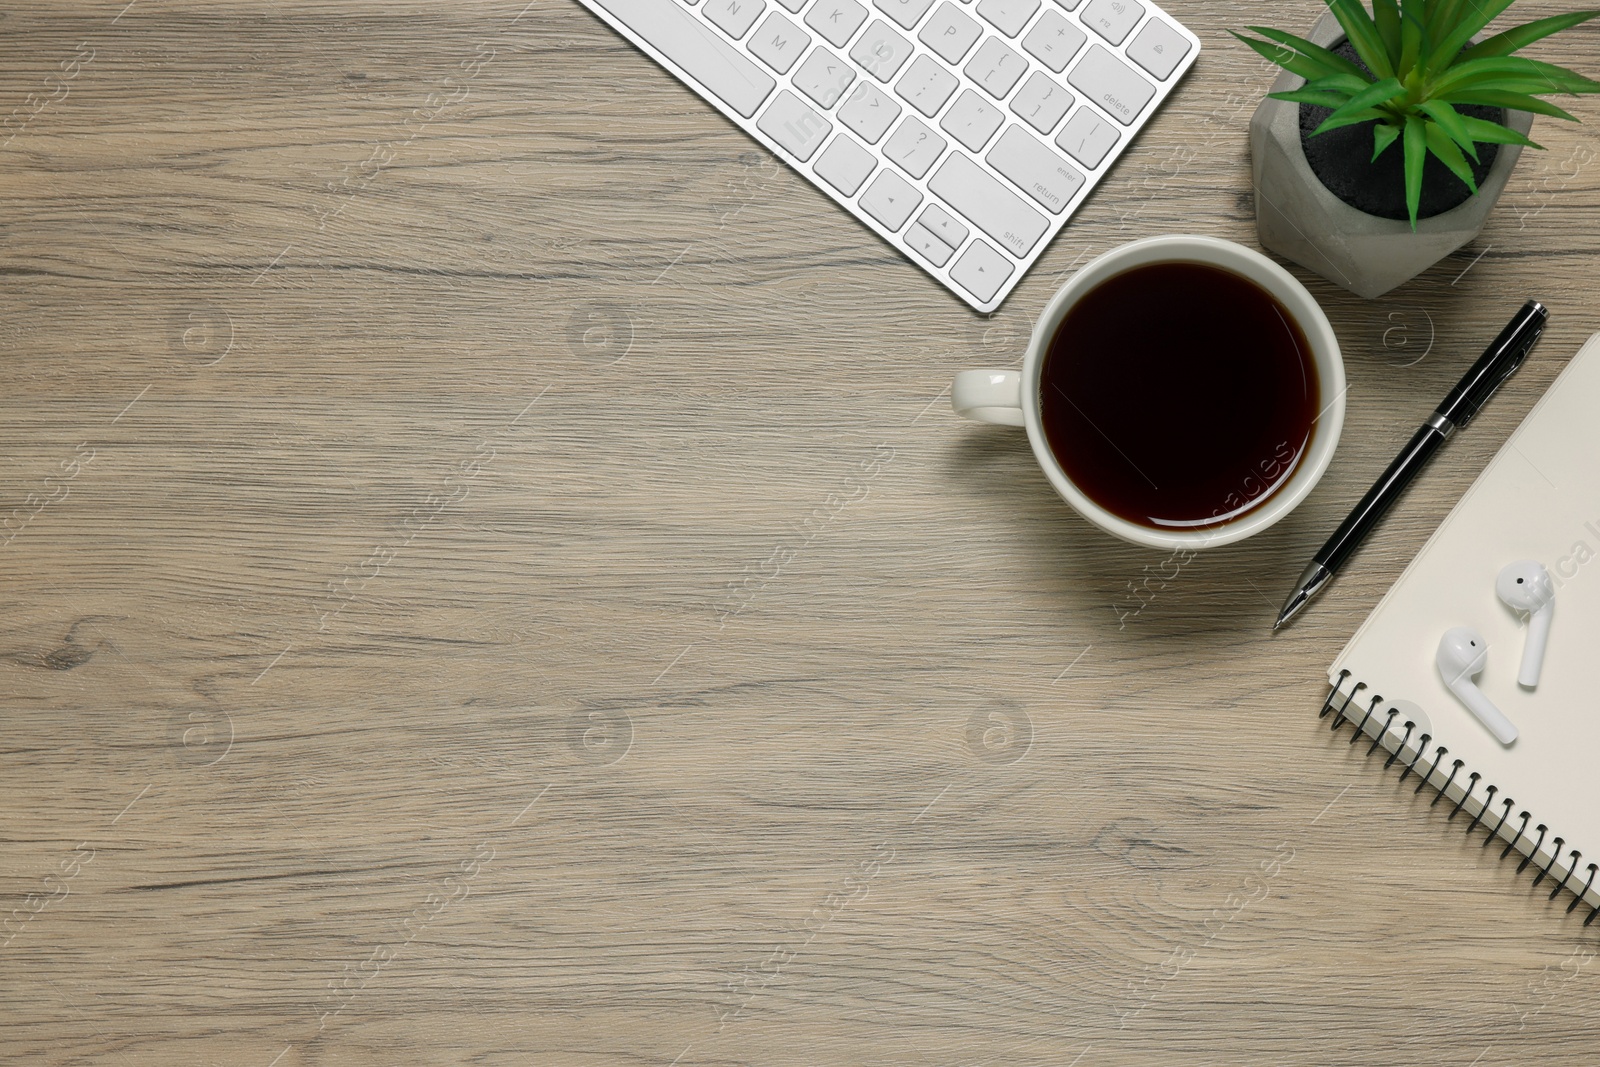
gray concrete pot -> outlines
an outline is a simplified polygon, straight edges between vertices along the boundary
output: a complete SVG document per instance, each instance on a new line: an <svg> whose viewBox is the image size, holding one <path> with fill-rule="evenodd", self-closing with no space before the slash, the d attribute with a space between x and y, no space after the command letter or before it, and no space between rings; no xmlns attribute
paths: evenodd
<svg viewBox="0 0 1600 1067"><path fill-rule="evenodd" d="M1326 188L1307 163L1300 140L1299 104L1265 98L1251 119L1250 138L1259 241L1266 248L1365 298L1376 298L1413 277L1473 239L1483 228L1521 154L1521 146L1503 144L1477 194L1453 209L1419 222L1414 232L1408 221L1390 220L1363 212L1345 203ZM1344 33L1331 11L1320 19L1307 38L1322 47L1332 47ZM1504 124L1526 135L1534 117L1528 112L1509 111ZM1273 84L1271 92L1291 91L1304 85L1304 79L1285 70Z"/></svg>

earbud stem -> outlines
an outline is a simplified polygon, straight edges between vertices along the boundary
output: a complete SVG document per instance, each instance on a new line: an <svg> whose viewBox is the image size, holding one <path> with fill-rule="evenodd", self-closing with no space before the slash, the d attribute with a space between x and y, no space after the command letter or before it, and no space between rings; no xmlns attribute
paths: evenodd
<svg viewBox="0 0 1600 1067"><path fill-rule="evenodd" d="M1449 688L1484 725L1501 744L1508 745L1515 741L1518 736L1518 730L1482 692L1475 684L1465 678L1449 684Z"/></svg>
<svg viewBox="0 0 1600 1067"><path fill-rule="evenodd" d="M1553 612L1553 604L1547 604L1530 615L1518 679L1519 685L1529 688L1537 687L1541 673L1542 663L1549 634Z"/></svg>

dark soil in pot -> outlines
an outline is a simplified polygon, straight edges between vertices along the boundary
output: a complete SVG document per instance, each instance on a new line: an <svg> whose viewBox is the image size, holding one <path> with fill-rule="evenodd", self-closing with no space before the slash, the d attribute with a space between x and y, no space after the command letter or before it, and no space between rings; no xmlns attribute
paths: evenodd
<svg viewBox="0 0 1600 1067"><path fill-rule="evenodd" d="M1376 121L1348 126L1313 137L1311 133L1333 112L1328 108L1301 103L1298 112L1302 148L1313 173L1332 194L1358 210L1383 218L1402 221L1409 220L1405 192L1403 138L1397 138L1376 161L1371 162ZM1468 187L1430 152L1426 159L1418 217L1425 220L1460 206L1473 195ZM1498 144L1478 144L1479 161L1473 165L1474 178L1481 186L1498 155ZM1457 108L1462 114L1498 123L1505 121L1504 108L1463 104ZM1343 40L1331 50L1367 70L1352 46Z"/></svg>

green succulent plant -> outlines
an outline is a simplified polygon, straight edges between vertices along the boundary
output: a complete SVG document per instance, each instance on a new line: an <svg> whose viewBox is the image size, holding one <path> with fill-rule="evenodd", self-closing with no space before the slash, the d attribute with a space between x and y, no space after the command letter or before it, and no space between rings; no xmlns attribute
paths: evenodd
<svg viewBox="0 0 1600 1067"><path fill-rule="evenodd" d="M1398 140L1402 141L1406 195L1412 227L1416 227L1425 160L1432 153L1476 194L1477 188L1469 160L1478 161L1477 144L1514 144L1541 148L1523 135L1500 124L1460 113L1455 106L1473 104L1508 108L1575 121L1575 117L1538 96L1600 92L1600 83L1556 65L1511 55L1531 43L1599 16L1600 11L1583 11L1540 19L1470 44L1471 40L1516 0L1374 0L1371 14L1359 0L1325 0L1366 69L1300 37L1267 27L1246 27L1264 40L1233 34L1269 61L1305 79L1306 84L1297 90L1270 94L1272 98L1334 109L1312 135L1376 119L1373 161Z"/></svg>

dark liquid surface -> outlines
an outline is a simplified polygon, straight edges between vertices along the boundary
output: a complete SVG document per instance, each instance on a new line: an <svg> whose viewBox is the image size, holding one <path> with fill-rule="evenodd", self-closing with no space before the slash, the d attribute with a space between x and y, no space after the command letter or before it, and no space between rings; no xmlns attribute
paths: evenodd
<svg viewBox="0 0 1600 1067"><path fill-rule="evenodd" d="M1321 403L1311 346L1290 313L1267 291L1230 271L1199 263L1171 262L1145 265L1111 277L1083 296L1068 314L1050 344L1040 379L1040 409L1048 446L1072 481L1098 505L1130 522L1167 530L1214 526L1244 516L1269 498L1295 472L1309 444Z"/></svg>

